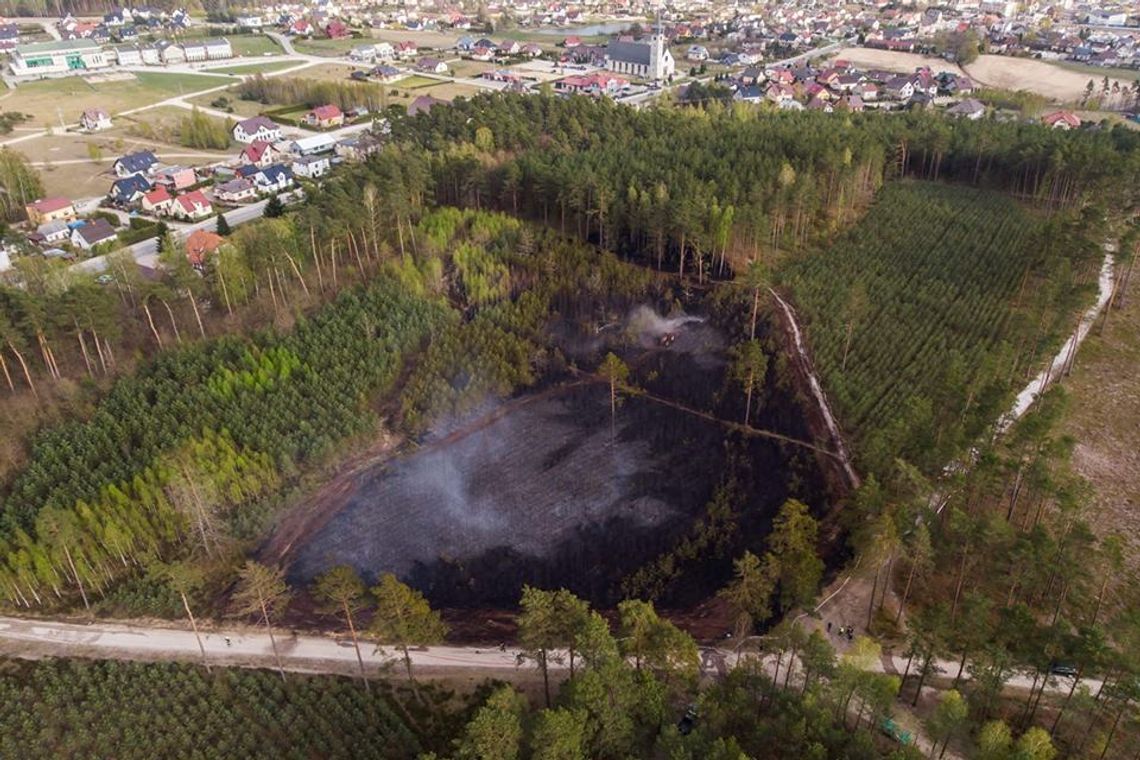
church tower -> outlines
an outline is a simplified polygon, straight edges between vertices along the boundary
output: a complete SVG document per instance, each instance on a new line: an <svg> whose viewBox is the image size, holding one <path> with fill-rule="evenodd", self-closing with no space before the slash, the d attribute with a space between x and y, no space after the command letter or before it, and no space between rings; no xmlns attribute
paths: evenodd
<svg viewBox="0 0 1140 760"><path fill-rule="evenodd" d="M674 74L675 64L671 54L667 47L666 39L662 25L659 10L657 18L649 44L650 50L648 79L655 82L664 83Z"/></svg>

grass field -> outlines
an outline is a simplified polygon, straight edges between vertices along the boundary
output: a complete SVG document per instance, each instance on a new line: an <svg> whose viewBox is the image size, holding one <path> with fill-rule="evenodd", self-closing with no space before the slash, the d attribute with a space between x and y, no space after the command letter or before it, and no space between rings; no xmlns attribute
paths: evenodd
<svg viewBox="0 0 1140 760"><path fill-rule="evenodd" d="M432 87L441 83L439 80L417 75L413 75L394 82L399 88L406 90L417 90Z"/></svg>
<svg viewBox="0 0 1140 760"><path fill-rule="evenodd" d="M345 54L356 46L367 43L367 40L349 37L342 39L331 39L293 40L293 48L301 53L320 56L337 57Z"/></svg>
<svg viewBox="0 0 1140 760"><path fill-rule="evenodd" d="M452 76L459 78L465 78L476 77L484 72L493 70L500 67L492 62L487 62L467 60L463 60L448 64L451 70Z"/></svg>
<svg viewBox="0 0 1140 760"><path fill-rule="evenodd" d="M304 61L289 59L277 59L253 63L248 63L208 69L212 73L216 73L236 75L250 75L260 73L270 73L300 66Z"/></svg>
<svg viewBox="0 0 1140 760"><path fill-rule="evenodd" d="M1085 75L1093 79L1099 84L1106 75L1111 79L1126 80L1133 80L1140 79L1140 70L1120 68L1108 68L1067 61L1049 62L1060 68Z"/></svg>
<svg viewBox="0 0 1140 760"><path fill-rule="evenodd" d="M907 181L886 186L862 221L827 249L792 261L781 271L803 318L819 372L844 425L855 439L857 451L871 471L879 471L900 456L928 469L941 466L956 453L955 439L970 440L1002 412L1012 385L1020 381L1010 367L1031 368L1048 341L1031 339L1039 326L1058 329L1064 312L1054 312L1060 297L1026 298L1024 311L1015 306L1024 279L1037 277L1033 237L1039 223L1005 196L970 189Z"/></svg>
<svg viewBox="0 0 1140 760"><path fill-rule="evenodd" d="M191 103L202 107L219 108L211 104L220 97L227 97L235 118L243 118L256 116L271 106L266 106L257 101L243 100L239 98L232 92L216 92L196 96L186 99Z"/></svg>
<svg viewBox="0 0 1140 760"><path fill-rule="evenodd" d="M168 98L224 85L235 80L227 77L159 72L138 72L135 78L90 84L79 77L72 77L24 83L3 97L0 104L5 110L21 111L32 115L32 125L58 127L61 117L65 123L75 123L86 108L102 107L113 115L122 111L143 107Z"/></svg>

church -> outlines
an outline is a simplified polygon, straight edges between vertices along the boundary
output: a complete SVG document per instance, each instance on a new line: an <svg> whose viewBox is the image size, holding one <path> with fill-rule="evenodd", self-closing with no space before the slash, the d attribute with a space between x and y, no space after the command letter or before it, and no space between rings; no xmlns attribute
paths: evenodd
<svg viewBox="0 0 1140 760"><path fill-rule="evenodd" d="M606 68L612 71L655 82L666 82L675 74L675 61L665 42L665 36L659 25L654 31L648 42L625 42L619 41L611 42L606 49Z"/></svg>

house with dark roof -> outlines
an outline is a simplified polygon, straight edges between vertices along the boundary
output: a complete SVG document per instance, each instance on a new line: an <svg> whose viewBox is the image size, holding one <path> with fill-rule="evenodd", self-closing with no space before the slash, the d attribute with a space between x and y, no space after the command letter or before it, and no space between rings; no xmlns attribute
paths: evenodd
<svg viewBox="0 0 1140 760"><path fill-rule="evenodd" d="M152 151L145 150L123 156L115 161L112 168L117 177L128 177L139 174L149 174L159 163Z"/></svg>
<svg viewBox="0 0 1140 760"><path fill-rule="evenodd" d="M131 205L140 200L143 195L152 189L151 183L145 177L136 174L119 179L112 184L109 197L112 201L121 205Z"/></svg>
<svg viewBox="0 0 1140 760"><path fill-rule="evenodd" d="M230 203L236 203L254 199L257 195L257 188L253 181L247 178L240 177L218 185L214 187L214 195L217 200Z"/></svg>
<svg viewBox="0 0 1140 760"><path fill-rule="evenodd" d="M421 95L414 99L407 107L407 115L414 116L420 113L428 113L433 107L449 105L447 101L428 95Z"/></svg>
<svg viewBox="0 0 1140 760"><path fill-rule="evenodd" d="M71 243L84 251L88 251L101 243L110 242L116 238L116 234L113 228L107 220L100 217L87 222L75 228L71 234Z"/></svg>
<svg viewBox="0 0 1140 760"><path fill-rule="evenodd" d="M274 164L258 170L251 178L261 193L277 193L293 185L293 176L291 170L283 164Z"/></svg>
<svg viewBox="0 0 1140 760"><path fill-rule="evenodd" d="M233 136L236 141L247 144L257 141L266 142L276 142L282 139L280 126L267 117L263 116L257 116L238 122L233 128Z"/></svg>

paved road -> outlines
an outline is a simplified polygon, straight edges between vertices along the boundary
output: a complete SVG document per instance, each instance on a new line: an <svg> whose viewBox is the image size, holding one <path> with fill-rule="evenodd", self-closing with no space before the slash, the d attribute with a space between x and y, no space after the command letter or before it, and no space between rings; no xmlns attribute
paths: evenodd
<svg viewBox="0 0 1140 760"><path fill-rule="evenodd" d="M225 213L226 221L233 227L262 217L269 198L232 210ZM157 267L157 238L152 238L132 245L127 249L138 264L152 268ZM216 228L216 217L211 217L200 222L171 228L171 232L183 240L196 230L202 229L212 231ZM97 273L107 269L107 256L98 256L78 262L71 267L75 271ZM280 195L283 201L291 197L289 192Z"/></svg>

